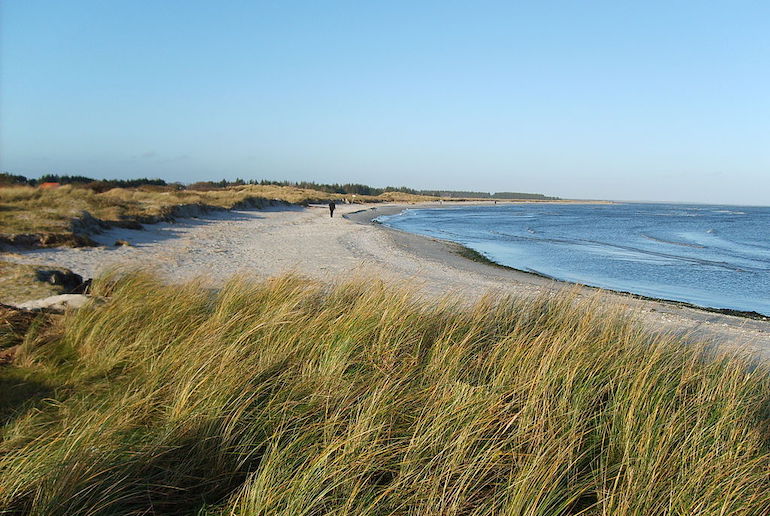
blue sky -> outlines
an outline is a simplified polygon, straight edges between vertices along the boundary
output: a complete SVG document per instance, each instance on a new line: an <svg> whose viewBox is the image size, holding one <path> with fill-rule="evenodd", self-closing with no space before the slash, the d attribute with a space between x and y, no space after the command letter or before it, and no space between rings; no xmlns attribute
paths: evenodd
<svg viewBox="0 0 770 516"><path fill-rule="evenodd" d="M576 2L452 2L334 2L64 1L4 0L0 12L0 169L31 176L52 172L113 178L150 176L186 182L226 178L306 180L494 191L531 191L564 197L770 204L770 2Z"/></svg>

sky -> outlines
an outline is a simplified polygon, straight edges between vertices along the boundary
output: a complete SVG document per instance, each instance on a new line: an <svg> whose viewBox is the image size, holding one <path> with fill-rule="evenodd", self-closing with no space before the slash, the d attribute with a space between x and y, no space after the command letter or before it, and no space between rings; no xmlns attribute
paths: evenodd
<svg viewBox="0 0 770 516"><path fill-rule="evenodd" d="M465 190L534 192L568 198L671 201L770 205L770 1L536 1L291 1L79 1L3 0L0 4L0 171L36 177L44 173L75 174L101 178L157 177L180 182L242 178L356 183Z"/></svg>

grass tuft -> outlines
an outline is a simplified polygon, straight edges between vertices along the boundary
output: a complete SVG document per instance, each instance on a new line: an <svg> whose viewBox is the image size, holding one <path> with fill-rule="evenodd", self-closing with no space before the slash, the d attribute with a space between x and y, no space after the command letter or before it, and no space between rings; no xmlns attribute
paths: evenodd
<svg viewBox="0 0 770 516"><path fill-rule="evenodd" d="M306 515L335 514L557 515L562 514L763 514L770 505L770 384L766 367L743 355L717 356L706 347L648 335L619 313L565 295L534 300L486 299L468 308L447 299L437 304L420 303L412 291L375 282L350 282L330 288L291 275L260 283L240 276L216 293L193 283L171 287L144 273L103 277L94 284L94 294L110 296L110 302L66 314L63 321L26 339L17 364L0 369L0 378L34 376L46 396L6 419L0 449L0 511L37 515L96 514Z"/></svg>

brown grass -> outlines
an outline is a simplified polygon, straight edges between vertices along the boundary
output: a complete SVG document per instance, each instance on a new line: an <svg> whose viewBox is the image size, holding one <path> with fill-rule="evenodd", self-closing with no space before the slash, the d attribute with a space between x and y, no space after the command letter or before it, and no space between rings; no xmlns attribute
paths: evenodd
<svg viewBox="0 0 770 516"><path fill-rule="evenodd" d="M633 515L764 515L770 505L770 384L767 367L746 356L716 356L705 347L648 335L621 314L567 297L533 300L487 299L468 309L447 299L437 305L417 302L413 292L374 281L349 282L332 289L291 276L260 283L237 277L217 293L193 283L171 287L142 274L98 280L94 292L111 297L106 305L87 307L24 339L14 366L0 370L8 396L28 396L23 408L7 414L0 445L0 512L45 516L130 514L267 515Z"/></svg>
<svg viewBox="0 0 770 516"><path fill-rule="evenodd" d="M284 186L272 186L250 185L203 191L181 190L163 191L147 188L127 189L117 188L99 194L85 188L78 188L67 185L56 189L41 189L30 187L0 188L0 242L4 237L8 242L13 234L46 235L35 240L40 245L58 245L75 242L71 237L74 233L87 233L83 228L73 224L73 220L84 217L84 212L108 225L132 225L155 222L174 217L180 207L190 205L202 209L231 209L241 207L261 207L273 202L300 204L348 199L357 202L413 202L433 199L428 197L394 192L387 192L379 196L357 196L325 193L320 191Z"/></svg>

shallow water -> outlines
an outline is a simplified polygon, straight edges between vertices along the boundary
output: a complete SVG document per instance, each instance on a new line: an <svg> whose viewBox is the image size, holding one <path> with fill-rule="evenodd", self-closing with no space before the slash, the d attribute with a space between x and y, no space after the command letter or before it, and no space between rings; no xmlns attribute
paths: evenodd
<svg viewBox="0 0 770 516"><path fill-rule="evenodd" d="M706 307L751 311L770 316L770 207L628 203L599 205L559 204L534 204L456 207L437 209L409 209L399 214L378 219L383 224L404 231L455 241L476 250L497 263L563 280L653 297L687 302Z"/></svg>

